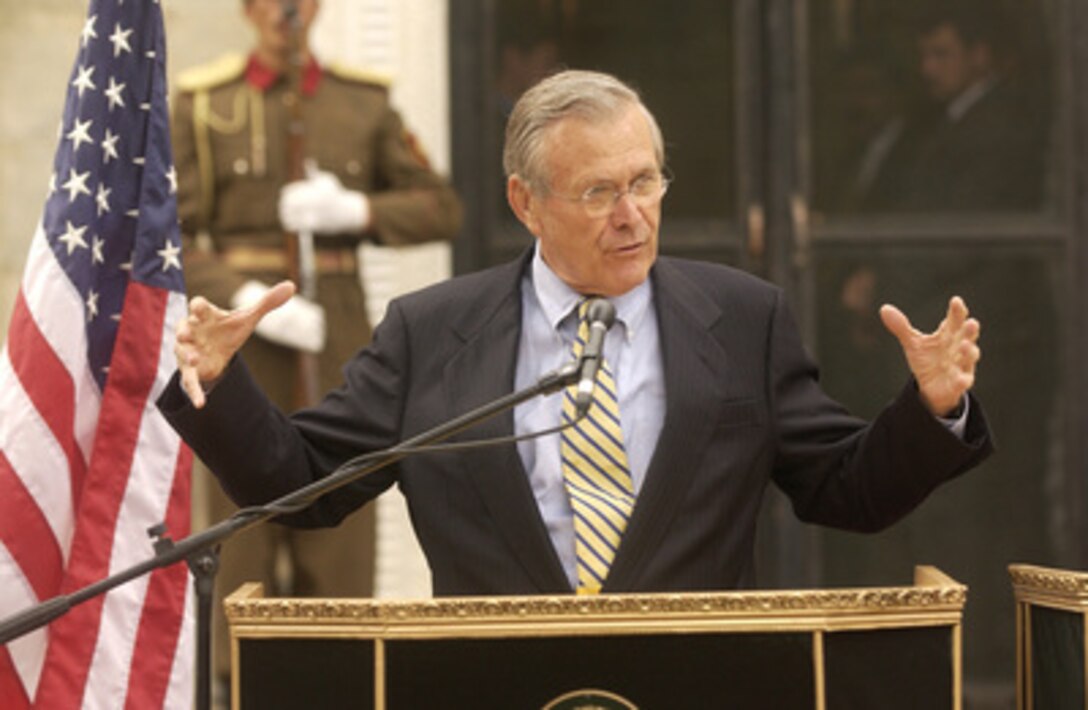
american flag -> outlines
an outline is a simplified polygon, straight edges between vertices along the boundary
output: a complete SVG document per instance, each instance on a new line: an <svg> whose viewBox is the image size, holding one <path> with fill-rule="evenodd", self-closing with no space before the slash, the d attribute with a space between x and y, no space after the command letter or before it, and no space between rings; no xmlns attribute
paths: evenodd
<svg viewBox="0 0 1088 710"><path fill-rule="evenodd" d="M173 369L173 330L185 307L166 96L164 28L159 0L91 0L67 94L49 193L33 240L0 363L0 620L57 595L71 593L154 555L147 528L164 520L175 539L189 534L190 453L153 406ZM182 563L138 578L74 608L47 626L0 646L0 708L117 708L188 707L192 705L193 641L189 572Z"/></svg>

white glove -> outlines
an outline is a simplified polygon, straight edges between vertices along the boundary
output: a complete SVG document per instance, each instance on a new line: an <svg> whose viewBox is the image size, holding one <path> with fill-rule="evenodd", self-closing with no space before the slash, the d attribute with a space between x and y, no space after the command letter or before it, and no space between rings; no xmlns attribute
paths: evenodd
<svg viewBox="0 0 1088 710"><path fill-rule="evenodd" d="M267 313L257 324L256 333L267 340L294 349L314 353L322 352L325 344L326 334L325 313L322 306L295 294L280 307ZM270 288L256 280L249 280L231 296L231 307L235 309L253 306Z"/></svg>
<svg viewBox="0 0 1088 710"><path fill-rule="evenodd" d="M334 174L313 168L307 168L307 178L286 185L281 189L278 210L281 223L287 231L334 234L360 232L367 226L370 218L369 200L362 192L346 189Z"/></svg>

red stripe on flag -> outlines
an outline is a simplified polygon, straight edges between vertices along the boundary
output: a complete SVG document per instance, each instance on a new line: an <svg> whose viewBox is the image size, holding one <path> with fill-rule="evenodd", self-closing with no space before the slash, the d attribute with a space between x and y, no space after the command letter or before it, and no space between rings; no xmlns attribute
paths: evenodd
<svg viewBox="0 0 1088 710"><path fill-rule="evenodd" d="M10 655L7 646L0 646L0 706L6 710L28 710L30 706L27 694L16 671Z"/></svg>
<svg viewBox="0 0 1088 710"><path fill-rule="evenodd" d="M77 512L77 524L62 590L69 593L108 576L113 549L114 531L132 465L143 414L156 376L168 293L131 281L127 289L107 385L103 397L97 432L81 504ZM50 626L50 642L35 702L43 707L77 707L81 701L101 622L102 595L73 608Z"/></svg>
<svg viewBox="0 0 1088 710"><path fill-rule="evenodd" d="M146 594L129 676L142 679L140 683L130 683L124 707L133 710L163 706L173 667L174 653L178 643L184 612L188 575L186 563L178 563L170 567L157 569L152 574ZM188 535L190 526L190 475L192 455L187 446L181 444L165 521L172 538L179 539Z"/></svg>
<svg viewBox="0 0 1088 710"><path fill-rule="evenodd" d="M85 461L74 436L75 402L75 389L72 375L55 353L39 329L31 314L21 289L17 296L7 340L9 356L14 371L35 408L50 429L55 440L65 453L69 463L73 510L77 507L86 470Z"/></svg>
<svg viewBox="0 0 1088 710"><path fill-rule="evenodd" d="M3 503L3 513L0 517L0 537L40 601L56 595L60 588L63 571L63 559L61 550L52 530L33 497L15 472L6 456L0 450L0 499Z"/></svg>

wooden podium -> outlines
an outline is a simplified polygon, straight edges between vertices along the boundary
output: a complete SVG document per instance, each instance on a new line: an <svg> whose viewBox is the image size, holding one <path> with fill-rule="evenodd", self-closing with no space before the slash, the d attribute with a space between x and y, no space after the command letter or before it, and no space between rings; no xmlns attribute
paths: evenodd
<svg viewBox="0 0 1088 710"><path fill-rule="evenodd" d="M1088 671L1085 666L1088 655L1088 574L1021 564L1009 566L1016 603L1017 663L1017 687L1018 707L1022 710L1085 710L1088 706Z"/></svg>
<svg viewBox="0 0 1088 710"><path fill-rule="evenodd" d="M379 710L493 708L533 710L703 708L787 709L864 708L961 709L961 620L967 589L933 568L918 567L913 586L821 590L635 595L449 598L415 601L263 598L261 584L245 584L224 601L232 637L233 708L374 708Z"/></svg>

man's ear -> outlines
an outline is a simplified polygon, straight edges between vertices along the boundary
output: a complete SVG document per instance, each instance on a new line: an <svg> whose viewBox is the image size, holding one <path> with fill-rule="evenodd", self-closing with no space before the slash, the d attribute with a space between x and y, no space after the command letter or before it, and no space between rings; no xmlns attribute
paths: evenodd
<svg viewBox="0 0 1088 710"><path fill-rule="evenodd" d="M539 230L539 221L537 213L539 206L538 201L529 184L516 175L508 177L507 188L507 200L516 217L523 223L530 233L537 235Z"/></svg>

